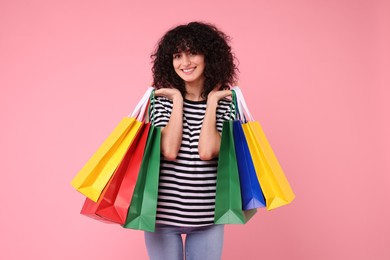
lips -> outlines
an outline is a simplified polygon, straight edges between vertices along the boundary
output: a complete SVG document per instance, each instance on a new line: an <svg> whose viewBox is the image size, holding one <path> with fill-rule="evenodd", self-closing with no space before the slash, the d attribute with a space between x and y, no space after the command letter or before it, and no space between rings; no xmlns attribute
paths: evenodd
<svg viewBox="0 0 390 260"><path fill-rule="evenodd" d="M195 69L197 67L192 67L194 68L190 68L182 69L183 73L187 74L191 74Z"/></svg>

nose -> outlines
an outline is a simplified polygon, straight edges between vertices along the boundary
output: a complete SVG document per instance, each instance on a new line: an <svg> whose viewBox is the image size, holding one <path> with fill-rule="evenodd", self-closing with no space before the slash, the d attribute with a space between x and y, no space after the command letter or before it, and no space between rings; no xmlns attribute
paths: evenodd
<svg viewBox="0 0 390 260"><path fill-rule="evenodd" d="M189 55L185 54L183 56L183 65L185 66L189 66L191 64L191 60Z"/></svg>

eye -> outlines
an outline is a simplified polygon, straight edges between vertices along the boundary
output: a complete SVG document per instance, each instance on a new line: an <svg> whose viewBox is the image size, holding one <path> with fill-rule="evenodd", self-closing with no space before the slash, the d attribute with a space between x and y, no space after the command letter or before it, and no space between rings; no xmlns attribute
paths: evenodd
<svg viewBox="0 0 390 260"><path fill-rule="evenodd" d="M179 59L181 56L181 54L177 53L175 54L173 54L173 59Z"/></svg>

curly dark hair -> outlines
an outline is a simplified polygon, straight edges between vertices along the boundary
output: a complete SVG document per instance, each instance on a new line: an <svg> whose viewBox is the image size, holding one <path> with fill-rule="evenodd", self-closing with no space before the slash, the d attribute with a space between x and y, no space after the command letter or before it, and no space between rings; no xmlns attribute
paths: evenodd
<svg viewBox="0 0 390 260"><path fill-rule="evenodd" d="M178 89L184 97L186 93L184 81L178 76L173 67L173 54L183 51L187 51L204 55L205 62L204 77L205 75L204 89L201 97L206 98L210 91L214 89L217 85L221 85L220 89L229 89L232 84L237 80L237 73L238 69L235 63L235 58L229 45L230 37L217 29L214 25L200 22L192 22L185 25L180 25L168 31L159 41L155 51L151 56L153 65L152 69L153 75L153 84L156 89L167 87L173 87Z"/></svg>

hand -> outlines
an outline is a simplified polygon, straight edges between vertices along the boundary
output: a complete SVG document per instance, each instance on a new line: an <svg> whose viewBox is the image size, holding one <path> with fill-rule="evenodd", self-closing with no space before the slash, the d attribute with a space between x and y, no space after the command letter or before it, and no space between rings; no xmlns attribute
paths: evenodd
<svg viewBox="0 0 390 260"><path fill-rule="evenodd" d="M220 90L220 85L217 85L208 95L208 100L211 100L217 102L221 99L225 98L225 97L233 95L231 90Z"/></svg>
<svg viewBox="0 0 390 260"><path fill-rule="evenodd" d="M162 88L155 91L155 96L162 96L167 98L171 100L178 99L178 98L183 99L181 93L178 89L174 88Z"/></svg>

